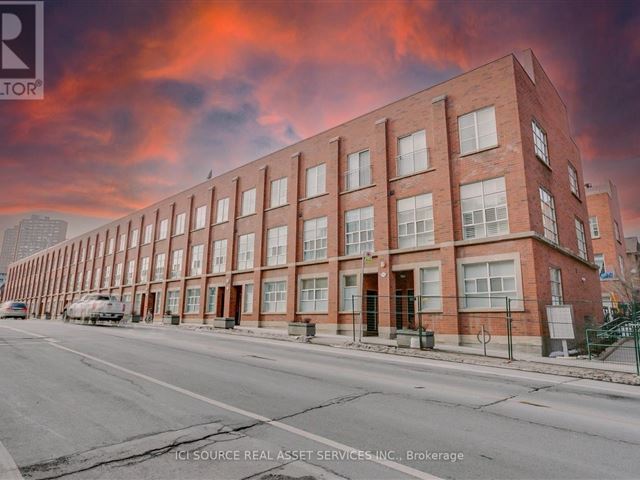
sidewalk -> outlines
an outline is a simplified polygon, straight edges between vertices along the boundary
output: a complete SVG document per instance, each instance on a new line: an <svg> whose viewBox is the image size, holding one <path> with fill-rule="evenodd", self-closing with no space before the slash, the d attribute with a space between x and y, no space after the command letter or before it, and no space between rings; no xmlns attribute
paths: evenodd
<svg viewBox="0 0 640 480"><path fill-rule="evenodd" d="M395 340L383 339L376 337L364 337L359 341L354 342L352 336L342 335L318 334L313 337L294 337L287 335L287 330L238 326L231 330L214 329L212 325L192 324L182 324L177 327L156 324L152 325L135 324L141 328L181 328L215 334L245 336L292 342L305 343L388 354L503 368L539 373L557 375L632 385L640 385L640 377L635 374L635 366L629 365L608 364L595 360L573 358L551 358L515 352L515 360L510 361L506 358L499 358L506 353L488 351L488 355L496 354L496 356L483 356L477 348L461 346L441 345L432 350L423 350L407 348L398 348Z"/></svg>

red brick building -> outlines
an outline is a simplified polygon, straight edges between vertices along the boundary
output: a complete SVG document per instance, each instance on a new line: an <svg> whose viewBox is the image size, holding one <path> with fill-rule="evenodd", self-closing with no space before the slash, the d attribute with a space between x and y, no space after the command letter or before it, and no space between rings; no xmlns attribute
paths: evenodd
<svg viewBox="0 0 640 480"><path fill-rule="evenodd" d="M626 302L632 299L632 274L628 265L626 247L617 189L614 183L610 179L606 184L590 186L586 189L590 231L594 252L594 261L598 265L602 294L603 305L608 307L615 306L618 301Z"/></svg>
<svg viewBox="0 0 640 480"><path fill-rule="evenodd" d="M392 338L407 323L391 312L399 311L395 295L428 295L417 307L440 320L434 327L438 341L457 343L476 342L477 314L505 316L505 297L512 298L515 343L540 352L549 349L545 304L574 302L574 320L579 334L584 321L600 319L600 288L591 245L587 235L588 219L579 150L571 137L565 105L530 50L516 58L512 54L395 102L247 164L11 266L5 297L26 300L34 312L60 314L67 302L88 292L109 291L133 302L135 311L144 311L148 305L160 314L167 309L179 314L183 323L209 322L216 316L235 317L240 324L276 327L295 319L313 319L321 332L348 333L352 331L354 295L369 294L375 318L361 317L370 333ZM504 342L505 328L493 330L494 342ZM362 269L364 251L374 252Z"/></svg>

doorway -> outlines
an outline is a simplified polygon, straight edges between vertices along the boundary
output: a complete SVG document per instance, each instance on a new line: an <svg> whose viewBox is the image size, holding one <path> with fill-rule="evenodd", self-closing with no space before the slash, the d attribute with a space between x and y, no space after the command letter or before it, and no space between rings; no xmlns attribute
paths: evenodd
<svg viewBox="0 0 640 480"><path fill-rule="evenodd" d="M395 292L395 296L393 300L395 303L396 330L400 330L408 328L410 329L415 328L415 301L414 278L414 272L412 270L394 272Z"/></svg>
<svg viewBox="0 0 640 480"><path fill-rule="evenodd" d="M152 313L150 314L153 315L155 309L156 299L156 293L154 292L150 292L146 303L146 307L145 318L146 316L146 312Z"/></svg>
<svg viewBox="0 0 640 480"><path fill-rule="evenodd" d="M242 294L242 285L232 286L232 294L231 301L232 299L231 311L233 312L233 316L235 320L235 325L240 325L241 318Z"/></svg>

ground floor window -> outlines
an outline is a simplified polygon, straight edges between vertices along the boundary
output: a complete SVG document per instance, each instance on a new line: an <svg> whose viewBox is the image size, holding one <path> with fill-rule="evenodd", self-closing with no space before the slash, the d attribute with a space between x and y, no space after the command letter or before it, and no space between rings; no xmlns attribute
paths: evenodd
<svg viewBox="0 0 640 480"><path fill-rule="evenodd" d="M326 312L328 309L328 279L325 277L320 277L318 278L314 278L302 279L300 283L301 287L300 306L300 312Z"/></svg>
<svg viewBox="0 0 640 480"><path fill-rule="evenodd" d="M286 281L268 281L264 283L263 294L263 306L262 311L265 313L284 313L286 310L286 304L287 294Z"/></svg>
<svg viewBox="0 0 640 480"><path fill-rule="evenodd" d="M253 284L245 284L243 287L243 295L242 312L247 314L252 313L253 309Z"/></svg>
<svg viewBox="0 0 640 480"><path fill-rule="evenodd" d="M217 287L213 286L209 286L211 287L208 287L207 300L207 312L212 313L217 313Z"/></svg>
<svg viewBox="0 0 640 480"><path fill-rule="evenodd" d="M420 268L420 306L421 310L436 310L441 309L441 292L440 271L439 267Z"/></svg>
<svg viewBox="0 0 640 480"><path fill-rule="evenodd" d="M517 297L515 264L515 260L504 260L463 264L462 268L464 287L464 308L506 308L506 297L513 298Z"/></svg>
<svg viewBox="0 0 640 480"><path fill-rule="evenodd" d="M551 267L549 270L550 272L550 277L551 297L552 305L562 305L563 303L562 282L561 271L560 269Z"/></svg>
<svg viewBox="0 0 640 480"><path fill-rule="evenodd" d="M358 298L359 294L358 275L352 273L352 275L343 275L342 298L342 306L341 310L347 312L356 311L360 311Z"/></svg>
<svg viewBox="0 0 640 480"><path fill-rule="evenodd" d="M185 313L195 313L199 312L200 302L200 290L199 286L194 288L188 288L186 291L186 298Z"/></svg>
<svg viewBox="0 0 640 480"><path fill-rule="evenodd" d="M166 310L172 314L175 314L179 312L178 306L179 300L179 290L173 290L167 292L166 305Z"/></svg>

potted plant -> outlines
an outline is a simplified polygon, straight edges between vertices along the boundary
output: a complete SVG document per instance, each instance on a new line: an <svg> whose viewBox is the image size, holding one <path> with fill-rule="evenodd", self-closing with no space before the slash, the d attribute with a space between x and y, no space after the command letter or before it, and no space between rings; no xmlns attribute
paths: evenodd
<svg viewBox="0 0 640 480"><path fill-rule="evenodd" d="M293 321L288 323L288 334L292 336L304 336L308 337L315 336L316 332L316 325L308 318L303 319L296 319Z"/></svg>
<svg viewBox="0 0 640 480"><path fill-rule="evenodd" d="M226 329L233 329L235 325L235 319L232 317L215 317L214 320L213 325L214 323L214 330L215 328Z"/></svg>
<svg viewBox="0 0 640 480"><path fill-rule="evenodd" d="M163 318L163 323L166 324L175 325L179 325L180 323L180 319L179 315L177 315L173 314L171 310L166 310L164 315Z"/></svg>

